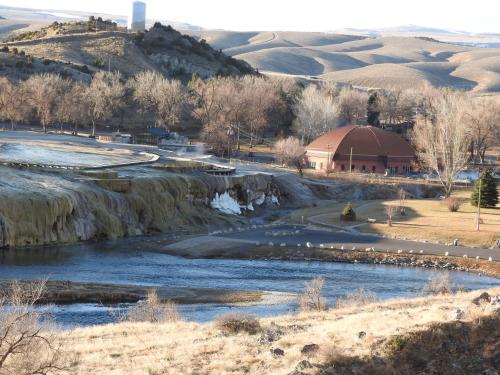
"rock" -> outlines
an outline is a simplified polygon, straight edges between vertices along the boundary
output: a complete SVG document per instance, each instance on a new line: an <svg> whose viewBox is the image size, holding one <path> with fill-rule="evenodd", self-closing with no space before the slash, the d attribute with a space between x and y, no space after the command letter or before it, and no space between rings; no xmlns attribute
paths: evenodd
<svg viewBox="0 0 500 375"><path fill-rule="evenodd" d="M295 370L291 372L286 375L309 375L303 372L298 370Z"/></svg>
<svg viewBox="0 0 500 375"><path fill-rule="evenodd" d="M319 350L319 345L315 344L307 344L309 345L305 345L301 350L301 353L307 355L315 353Z"/></svg>
<svg viewBox="0 0 500 375"><path fill-rule="evenodd" d="M362 331L358 333L358 338L360 339L364 339L366 336L366 332Z"/></svg>
<svg viewBox="0 0 500 375"><path fill-rule="evenodd" d="M457 308L450 314L450 319L453 320L458 320L463 319L465 315L465 311L463 309Z"/></svg>
<svg viewBox="0 0 500 375"><path fill-rule="evenodd" d="M271 348L270 351L274 358L275 357L280 357L285 355L284 350L283 350L279 348Z"/></svg>
<svg viewBox="0 0 500 375"><path fill-rule="evenodd" d="M296 365L295 369L300 371L301 370L312 368L314 367L310 362L306 360L302 360Z"/></svg>
<svg viewBox="0 0 500 375"><path fill-rule="evenodd" d="M278 340L282 337L284 333L280 330L268 330L262 334L258 340L259 344L265 344L277 341Z"/></svg>
<svg viewBox="0 0 500 375"><path fill-rule="evenodd" d="M485 302L490 303L491 301L491 297L487 292L483 292L480 296L477 297L472 300L472 303L478 306Z"/></svg>

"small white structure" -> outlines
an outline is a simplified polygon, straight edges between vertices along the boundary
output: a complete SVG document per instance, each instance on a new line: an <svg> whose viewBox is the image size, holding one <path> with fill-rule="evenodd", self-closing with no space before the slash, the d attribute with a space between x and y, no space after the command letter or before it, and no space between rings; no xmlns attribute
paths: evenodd
<svg viewBox="0 0 500 375"><path fill-rule="evenodd" d="M146 30L146 2L139 0L133 0L132 5L131 12L128 19L128 30L132 32L136 32L140 31L142 32Z"/></svg>

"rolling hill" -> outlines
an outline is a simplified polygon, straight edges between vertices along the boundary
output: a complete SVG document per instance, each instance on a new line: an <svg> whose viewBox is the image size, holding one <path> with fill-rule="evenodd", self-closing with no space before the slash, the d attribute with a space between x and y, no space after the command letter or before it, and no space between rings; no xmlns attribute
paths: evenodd
<svg viewBox="0 0 500 375"><path fill-rule="evenodd" d="M430 37L384 36L370 37L362 35L352 35L329 33L273 32L236 32L215 30L193 30L185 32L199 39L204 39L213 46L236 58L244 60L263 73L297 76L312 79L330 79L345 83L368 88L374 88L395 86L408 87L417 87L426 83L436 86L443 86L472 91L479 94L500 93L500 48L482 48L439 41ZM437 33L438 29L428 29L420 31ZM454 35L451 31L440 35ZM391 30L403 33L408 30Z"/></svg>

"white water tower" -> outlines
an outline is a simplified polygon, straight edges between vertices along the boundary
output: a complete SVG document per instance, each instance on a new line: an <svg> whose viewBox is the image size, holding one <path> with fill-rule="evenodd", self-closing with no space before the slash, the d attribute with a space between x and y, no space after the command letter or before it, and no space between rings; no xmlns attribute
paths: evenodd
<svg viewBox="0 0 500 375"><path fill-rule="evenodd" d="M128 30L133 32L142 31L146 31L146 2L139 0L134 0L132 4L132 8L128 20Z"/></svg>

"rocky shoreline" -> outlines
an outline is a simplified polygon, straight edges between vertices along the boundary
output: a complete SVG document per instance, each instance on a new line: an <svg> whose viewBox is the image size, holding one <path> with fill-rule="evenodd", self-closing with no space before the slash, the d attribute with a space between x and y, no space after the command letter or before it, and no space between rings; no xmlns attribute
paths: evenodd
<svg viewBox="0 0 500 375"><path fill-rule="evenodd" d="M204 245L195 246L194 239L176 244L169 245L164 250L167 254L189 258L220 259L244 259L267 260L320 261L387 265L405 267L417 267L455 271L472 272L500 279L500 262L471 258L463 258L448 256L429 255L413 253L403 253L391 252L332 249L313 247L299 247L282 246L278 247L265 245L257 246L249 241L228 240L224 238L223 245L213 246L216 238L206 236L202 239L212 239L212 241L203 241Z"/></svg>

